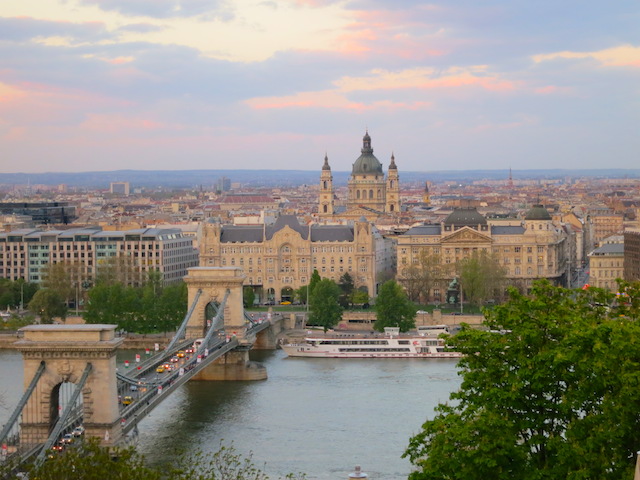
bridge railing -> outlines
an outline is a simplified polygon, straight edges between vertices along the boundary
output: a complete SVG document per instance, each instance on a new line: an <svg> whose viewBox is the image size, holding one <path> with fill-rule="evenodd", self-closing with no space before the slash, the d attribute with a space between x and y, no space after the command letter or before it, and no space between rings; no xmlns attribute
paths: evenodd
<svg viewBox="0 0 640 480"><path fill-rule="evenodd" d="M141 420L173 391L218 358L238 346L237 339L216 338L211 344L207 344L203 350L206 354L194 355L178 369L168 375L163 376L159 382L147 389L134 403L122 410L121 414L123 434L129 432Z"/></svg>

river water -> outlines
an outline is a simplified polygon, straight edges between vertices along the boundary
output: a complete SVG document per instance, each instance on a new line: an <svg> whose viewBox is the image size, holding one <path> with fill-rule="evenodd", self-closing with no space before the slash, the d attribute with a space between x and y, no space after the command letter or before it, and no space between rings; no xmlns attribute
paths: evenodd
<svg viewBox="0 0 640 480"><path fill-rule="evenodd" d="M345 480L358 464L371 480L405 480L411 470L411 464L401 457L412 435L418 432L426 419L432 417L435 404L448 401L449 393L460 386L455 359L315 359L287 358L281 350L264 352L252 352L252 358L266 365L269 377L266 381L248 382L189 382L177 390L139 424L139 450L152 464L170 461L183 452L198 449L206 453L218 451L221 443L233 446L241 455L252 453L254 463L273 478L303 471L309 480ZM0 393L9 409L0 409L0 425L4 424L22 394L22 361L19 352L0 349ZM123 351L118 360L132 359L136 352Z"/></svg>

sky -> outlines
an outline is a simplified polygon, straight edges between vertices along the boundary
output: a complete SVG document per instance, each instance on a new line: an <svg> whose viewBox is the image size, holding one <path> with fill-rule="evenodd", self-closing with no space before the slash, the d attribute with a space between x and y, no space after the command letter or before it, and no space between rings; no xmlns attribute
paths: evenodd
<svg viewBox="0 0 640 480"><path fill-rule="evenodd" d="M320 170L326 154L333 171L348 171L361 152L363 135L369 131L375 155L386 168L393 153L399 172L479 169L640 168L640 2L628 0L435 0L431 2L409 0L7 0L0 2L0 173L82 172L127 169L145 170L228 169Z"/></svg>

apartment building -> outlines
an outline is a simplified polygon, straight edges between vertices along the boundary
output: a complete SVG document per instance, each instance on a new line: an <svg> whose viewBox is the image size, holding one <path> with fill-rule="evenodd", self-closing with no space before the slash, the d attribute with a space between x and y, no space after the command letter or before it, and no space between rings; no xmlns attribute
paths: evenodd
<svg viewBox="0 0 640 480"><path fill-rule="evenodd" d="M163 281L166 285L179 281L187 274L187 269L198 265L198 252L193 246L193 240L177 229L152 228L122 231L103 231L100 227L80 228L82 229L57 230L22 229L0 234L0 277L16 280L22 278L33 283L40 283L47 265L53 263L65 263L73 266L74 275L78 281L92 283L95 279L98 267L112 259L119 259L128 267L132 274L130 283L137 284L144 279L149 271L158 270L162 275Z"/></svg>

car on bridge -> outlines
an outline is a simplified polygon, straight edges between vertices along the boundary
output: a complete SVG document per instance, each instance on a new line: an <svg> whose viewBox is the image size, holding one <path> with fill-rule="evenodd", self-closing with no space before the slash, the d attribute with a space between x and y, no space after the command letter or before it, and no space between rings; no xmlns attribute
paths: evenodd
<svg viewBox="0 0 640 480"><path fill-rule="evenodd" d="M59 442L60 445L65 445L72 444L74 441L75 440L73 435L70 433L66 433L68 434L63 435Z"/></svg>
<svg viewBox="0 0 640 480"><path fill-rule="evenodd" d="M180 359L178 356L174 356L170 358L170 362L173 363L178 363Z"/></svg>
<svg viewBox="0 0 640 480"><path fill-rule="evenodd" d="M76 437L79 437L85 434L85 428L82 426L77 426L77 428L76 426L72 432L72 435Z"/></svg>
<svg viewBox="0 0 640 480"><path fill-rule="evenodd" d="M125 396L122 401L122 404L126 406L126 405L130 405L132 404L134 400L133 397L129 396Z"/></svg>
<svg viewBox="0 0 640 480"><path fill-rule="evenodd" d="M178 351L176 355L179 358L184 358L185 356L185 351L181 351L183 350L179 351Z"/></svg>
<svg viewBox="0 0 640 480"><path fill-rule="evenodd" d="M160 365L156 368L156 372L159 373L164 373L165 371L165 369L164 365Z"/></svg>

